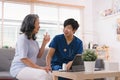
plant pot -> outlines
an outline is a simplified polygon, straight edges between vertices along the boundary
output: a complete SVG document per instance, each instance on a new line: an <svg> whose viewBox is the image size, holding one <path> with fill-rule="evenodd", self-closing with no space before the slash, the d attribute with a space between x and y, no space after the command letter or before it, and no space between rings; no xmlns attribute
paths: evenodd
<svg viewBox="0 0 120 80"><path fill-rule="evenodd" d="M95 68L95 61L84 61L85 72L93 72Z"/></svg>

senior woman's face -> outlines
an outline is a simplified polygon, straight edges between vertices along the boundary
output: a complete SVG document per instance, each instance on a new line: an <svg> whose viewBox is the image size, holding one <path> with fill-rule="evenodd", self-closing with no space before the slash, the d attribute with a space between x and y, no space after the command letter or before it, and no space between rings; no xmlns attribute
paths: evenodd
<svg viewBox="0 0 120 80"><path fill-rule="evenodd" d="M38 33L40 26L39 27L40 21L39 23L39 18L37 18L34 25L35 27L33 31L34 34Z"/></svg>

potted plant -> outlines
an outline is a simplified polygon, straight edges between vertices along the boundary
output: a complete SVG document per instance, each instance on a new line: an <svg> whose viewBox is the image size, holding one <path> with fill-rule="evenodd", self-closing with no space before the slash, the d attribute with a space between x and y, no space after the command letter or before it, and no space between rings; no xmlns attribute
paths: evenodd
<svg viewBox="0 0 120 80"><path fill-rule="evenodd" d="M84 51L82 55L82 58L84 62L85 71L88 72L93 72L95 67L95 62L97 58L97 55L93 49L88 49L84 50Z"/></svg>

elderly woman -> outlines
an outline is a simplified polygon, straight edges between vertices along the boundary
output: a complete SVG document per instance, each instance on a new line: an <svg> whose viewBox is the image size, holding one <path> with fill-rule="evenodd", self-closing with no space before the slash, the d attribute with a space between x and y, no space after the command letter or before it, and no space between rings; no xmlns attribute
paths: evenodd
<svg viewBox="0 0 120 80"><path fill-rule="evenodd" d="M20 31L23 33L19 35L16 45L16 49L14 58L11 65L10 72L13 77L15 77L20 80L52 80L52 77L50 73L50 70L47 66L45 67L38 66L36 63L38 57L39 58L43 55L46 44L49 42L50 38L50 36L48 34L44 35L44 38L40 49L38 43L36 40L36 35L38 32L40 27L39 24L39 19L38 15L34 14L30 14L26 16L23 21L22 24Z"/></svg>

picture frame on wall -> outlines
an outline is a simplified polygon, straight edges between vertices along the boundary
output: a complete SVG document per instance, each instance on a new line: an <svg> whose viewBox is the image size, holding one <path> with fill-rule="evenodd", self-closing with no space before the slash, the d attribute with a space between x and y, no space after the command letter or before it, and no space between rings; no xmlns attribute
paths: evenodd
<svg viewBox="0 0 120 80"><path fill-rule="evenodd" d="M117 21L117 26L116 30L117 36L117 40L120 41L120 18L118 18Z"/></svg>
<svg viewBox="0 0 120 80"><path fill-rule="evenodd" d="M102 17L106 17L107 16L116 14L120 13L120 0L112 0L112 3L110 8L106 9L101 12L100 13Z"/></svg>
<svg viewBox="0 0 120 80"><path fill-rule="evenodd" d="M112 9L113 10L113 14L119 13L120 11L120 0L113 0Z"/></svg>

